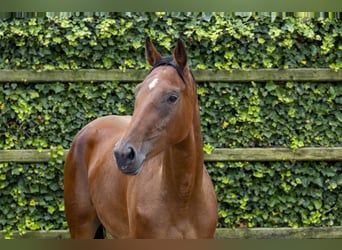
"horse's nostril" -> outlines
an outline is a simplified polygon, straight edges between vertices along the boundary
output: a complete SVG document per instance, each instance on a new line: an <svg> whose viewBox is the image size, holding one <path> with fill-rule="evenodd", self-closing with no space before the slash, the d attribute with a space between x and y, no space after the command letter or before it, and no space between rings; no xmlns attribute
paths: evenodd
<svg viewBox="0 0 342 250"><path fill-rule="evenodd" d="M133 148L132 147L128 147L128 153L127 158L132 161L133 160L135 159L135 152Z"/></svg>
<svg viewBox="0 0 342 250"><path fill-rule="evenodd" d="M136 156L136 152L133 146L127 146L120 149L118 146L115 146L114 151L114 156L119 166L126 166L132 164L135 160Z"/></svg>

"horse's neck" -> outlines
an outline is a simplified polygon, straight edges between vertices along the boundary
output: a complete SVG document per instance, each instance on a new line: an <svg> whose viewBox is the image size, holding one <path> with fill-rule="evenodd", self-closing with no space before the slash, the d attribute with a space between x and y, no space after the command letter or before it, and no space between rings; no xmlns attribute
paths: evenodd
<svg viewBox="0 0 342 250"><path fill-rule="evenodd" d="M189 134L183 141L167 150L165 153L164 166L163 173L164 171L164 177L168 183L168 187L172 188L180 199L185 201L191 198L196 188L200 187L202 183L203 165L203 153L202 138L200 128L200 121L198 107L197 104L194 111L193 127L190 130Z"/></svg>

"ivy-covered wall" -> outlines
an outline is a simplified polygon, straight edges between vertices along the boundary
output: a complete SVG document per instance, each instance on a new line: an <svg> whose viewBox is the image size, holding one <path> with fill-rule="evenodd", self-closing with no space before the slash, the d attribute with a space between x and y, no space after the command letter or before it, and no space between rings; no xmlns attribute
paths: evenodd
<svg viewBox="0 0 342 250"><path fill-rule="evenodd" d="M181 36L186 44L191 67L195 69L300 68L304 67L340 69L342 63L342 25L340 21L329 19L302 19L288 18L271 20L267 18L234 18L221 13L210 14L196 13L116 13L109 17L72 17L67 19L49 18L0 21L0 69L21 69L46 70L57 69L102 68L137 69L146 68L143 44L148 34L163 54L170 53L175 43L175 38ZM63 201L63 167L62 156L63 148L69 148L72 139L79 129L95 118L109 114L132 114L134 98L133 91L136 84L127 84L116 82L92 83L56 83L51 84L35 83L0 83L0 149L53 149L53 160L46 164L0 163L0 229L10 233L15 230L62 229L66 228ZM202 129L206 150L215 147L288 147L293 149L305 146L342 146L342 83L275 82L257 83L207 83L197 84L201 110ZM265 227L338 226L342 224L342 162L272 162L268 163L230 162L207 163L207 167L214 182L219 204L219 227Z"/></svg>

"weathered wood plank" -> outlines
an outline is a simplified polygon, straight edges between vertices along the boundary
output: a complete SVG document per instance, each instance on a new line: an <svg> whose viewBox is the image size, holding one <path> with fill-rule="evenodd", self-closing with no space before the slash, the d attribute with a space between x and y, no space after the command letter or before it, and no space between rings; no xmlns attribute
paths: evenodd
<svg viewBox="0 0 342 250"><path fill-rule="evenodd" d="M29 163L48 162L50 159L50 150L44 150L40 151L33 149L29 149L25 150L0 150L0 162L12 162L25 163Z"/></svg>
<svg viewBox="0 0 342 250"><path fill-rule="evenodd" d="M109 81L132 82L138 82L145 78L147 71L145 70L128 70L124 72L120 70L109 70L81 69L79 70L58 70L44 71L38 72L31 70L0 70L0 82L33 82L37 83L62 82L104 82Z"/></svg>
<svg viewBox="0 0 342 250"><path fill-rule="evenodd" d="M330 69L321 68L319 69L303 68L301 69L272 69L238 70L226 71L222 70L218 71L212 70L195 70L194 73L197 82L249 82L253 81L257 82L276 81L314 81L329 82L342 81L342 70L336 72Z"/></svg>
<svg viewBox="0 0 342 250"><path fill-rule="evenodd" d="M20 235L18 231L14 231L12 237L14 239L68 239L70 238L69 231L67 230L51 230L49 231L27 231L25 234L21 235ZM3 231L0 231L0 239L4 239L4 238L6 235L7 234Z"/></svg>
<svg viewBox="0 0 342 250"><path fill-rule="evenodd" d="M219 228L216 230L215 237L217 239L331 239L342 238L342 227L320 227L316 228L312 227L306 228L253 228L231 229Z"/></svg>
<svg viewBox="0 0 342 250"><path fill-rule="evenodd" d="M342 147L333 147L329 148L317 147L310 147L306 148L300 148L296 150L292 150L287 148L240 148L228 149L224 148L220 149L216 149L210 154L205 156L205 161L258 161L262 162L267 161L338 161L342 160Z"/></svg>
<svg viewBox="0 0 342 250"><path fill-rule="evenodd" d="M329 148L319 147L310 147L306 148L300 148L296 150L292 150L287 148L240 148L230 149L226 148L216 149L210 154L205 154L204 158L206 162L221 161L248 161L252 162L259 161L257 162L280 161L342 161L342 147L333 147ZM0 162L19 162L23 163L46 162L50 160L50 150L45 150L39 151L32 149L24 150L0 150ZM65 150L65 156L69 150Z"/></svg>
<svg viewBox="0 0 342 250"><path fill-rule="evenodd" d="M336 71L326 68L319 68L315 69L311 68L303 68L301 69L260 69L238 70L227 71L225 70L194 70L193 72L197 82L249 82L254 81L258 82L273 81L310 81L331 82L342 81L342 70ZM149 70L127 70L123 71L115 69L110 70L96 69L81 69L77 70L55 70L38 72L31 70L0 70L0 82L43 82L47 83L52 82L102 82L109 81L132 82L141 82L146 76Z"/></svg>
<svg viewBox="0 0 342 250"><path fill-rule="evenodd" d="M337 226L335 227L324 227L292 228L243 228L235 229L221 228L217 228L215 234L214 238L217 239L335 239L342 238L342 227ZM16 231L13 236L13 238L18 239L66 239L70 238L68 230L52 230L50 231L29 231L25 234L21 235ZM0 230L0 238L4 238L6 233Z"/></svg>

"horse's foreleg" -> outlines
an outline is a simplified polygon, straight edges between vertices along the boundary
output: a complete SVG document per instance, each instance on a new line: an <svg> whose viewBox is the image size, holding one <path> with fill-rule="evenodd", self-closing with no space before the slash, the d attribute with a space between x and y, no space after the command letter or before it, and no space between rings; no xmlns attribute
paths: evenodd
<svg viewBox="0 0 342 250"><path fill-rule="evenodd" d="M105 232L103 226L102 226L97 218L93 219L88 218L90 219L87 220L82 223L73 224L72 222L69 223L69 227L70 235L72 239L104 239L105 237Z"/></svg>
<svg viewBox="0 0 342 250"><path fill-rule="evenodd" d="M71 149L66 159L64 167L64 194L65 212L70 234L72 239L97 238L105 237L99 220L95 209L92 204L89 192L87 169L84 160L81 158L83 147L78 147L76 142Z"/></svg>

